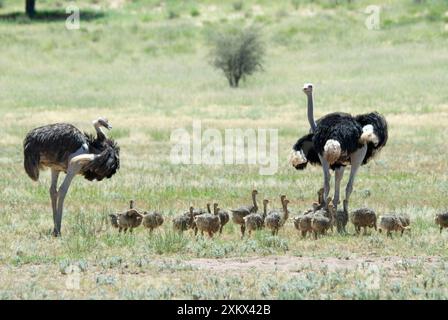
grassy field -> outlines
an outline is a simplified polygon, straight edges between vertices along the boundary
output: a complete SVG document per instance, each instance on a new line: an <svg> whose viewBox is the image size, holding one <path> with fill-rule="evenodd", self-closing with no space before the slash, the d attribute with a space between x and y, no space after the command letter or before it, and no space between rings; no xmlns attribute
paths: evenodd
<svg viewBox="0 0 448 320"><path fill-rule="evenodd" d="M448 232L440 234L432 218L448 208L448 163L445 150L448 133L448 1L379 0L339 1L211 1L75 1L81 11L81 30L69 30L55 12L64 13L68 1L37 0L37 9L48 14L32 21L22 15L24 1L0 0L0 219L0 299L104 298L145 299L267 298L282 299L448 299ZM300 89L305 81L315 84L315 118L333 111L360 113L376 110L384 114L389 122L389 141L379 158L360 170L351 199L351 208L370 206L379 214L394 212L410 214L413 231L392 239L373 231L368 236L355 236L351 224L348 237L332 234L318 240L301 239L290 220L275 238L262 230L249 239L240 240L238 226L228 223L221 238L196 238L189 232L181 236L172 231L171 218L191 206L204 207L207 202L216 201L226 209L250 202L250 190L256 186L262 198L271 199L279 208L278 195L285 193L291 201L290 209L297 214L309 207L323 181L320 167L298 172L287 163L288 153L298 136L308 132L305 97ZM22 141L29 129L53 122L69 122L92 132L91 121L100 115L107 116L114 128L110 133L121 146L121 169L112 179L93 184L80 177L74 180L66 200L61 239L51 237L52 219L49 194L50 174L45 171L37 184L31 181L23 170ZM179 165L170 164L170 135L173 129L184 127L191 130L193 120L201 120L204 128L279 128L279 171L273 176L258 175L258 166L238 165L231 166ZM267 48L264 71L249 78L237 89L230 89L224 77L209 65L208 42L213 33L229 26L246 26L259 25ZM141 227L132 234L121 235L106 222L107 214L126 209L129 199L135 199L139 208L163 210L166 223L152 235ZM365 8L372 4L381 5L381 30L367 30ZM79 271L80 289L69 287L73 265Z"/></svg>

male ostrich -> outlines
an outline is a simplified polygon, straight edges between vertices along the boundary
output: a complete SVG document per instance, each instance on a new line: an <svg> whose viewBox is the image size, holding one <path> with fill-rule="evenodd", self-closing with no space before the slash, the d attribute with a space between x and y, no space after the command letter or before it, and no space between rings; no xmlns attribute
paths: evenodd
<svg viewBox="0 0 448 320"><path fill-rule="evenodd" d="M24 163L25 171L32 180L37 181L39 177L39 171L45 167L51 168L51 183L50 192L53 214L54 225L53 236L60 236L64 200L71 182L75 175L80 174L90 181L95 180L100 181L105 178L110 178L119 168L119 148L113 140L107 138L101 127L112 129L106 118L99 118L93 122L98 137L89 134L83 133L71 124L63 123L52 124L33 129L26 136L24 142ZM67 174L58 191L57 184L59 175L62 171Z"/></svg>
<svg viewBox="0 0 448 320"><path fill-rule="evenodd" d="M320 165L323 167L324 179L324 200L328 198L330 187L330 169L335 170L335 189L333 203L335 209L339 203L340 195L340 185L343 175L345 166L351 165L350 177L347 184L344 205L344 210L348 211L348 202L353 189L354 180L359 167L374 157L386 144L388 137L387 122L383 116L375 112L353 116L347 113L340 112L327 114L315 123L313 113L313 101L312 92L314 87L310 84L305 84L303 90L307 97L307 113L311 129L310 133L300 138L293 147L290 160L291 164L298 170L303 170L308 163Z"/></svg>

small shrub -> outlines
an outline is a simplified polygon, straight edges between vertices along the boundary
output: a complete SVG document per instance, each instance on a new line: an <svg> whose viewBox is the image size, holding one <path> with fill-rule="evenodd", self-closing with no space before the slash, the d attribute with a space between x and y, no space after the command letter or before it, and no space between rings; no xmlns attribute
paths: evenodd
<svg viewBox="0 0 448 320"><path fill-rule="evenodd" d="M197 8L193 8L190 13L192 17L196 17L200 15L200 13L198 9Z"/></svg>
<svg viewBox="0 0 448 320"><path fill-rule="evenodd" d="M175 19L179 17L179 15L176 11L172 10L169 10L168 15L168 19Z"/></svg>
<svg viewBox="0 0 448 320"><path fill-rule="evenodd" d="M237 1L232 4L234 5L232 5L234 10L237 11L241 11L243 9L244 5L243 1Z"/></svg>
<svg viewBox="0 0 448 320"><path fill-rule="evenodd" d="M228 81L230 86L235 88L239 86L239 81L249 75L251 75L255 72L263 69L262 62L265 51L264 44L261 40L260 34L257 29L252 27L236 32L219 33L213 41L213 47L211 52L212 60L212 65L216 68L222 70Z"/></svg>
<svg viewBox="0 0 448 320"><path fill-rule="evenodd" d="M298 10L300 6L301 2L301 0L291 0L291 2L295 10Z"/></svg>

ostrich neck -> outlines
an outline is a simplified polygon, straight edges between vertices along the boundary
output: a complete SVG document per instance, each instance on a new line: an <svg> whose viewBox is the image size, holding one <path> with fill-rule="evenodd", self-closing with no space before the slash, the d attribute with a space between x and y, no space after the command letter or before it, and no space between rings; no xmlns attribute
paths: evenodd
<svg viewBox="0 0 448 320"><path fill-rule="evenodd" d="M267 203L264 203L263 206L263 219L266 217L267 213Z"/></svg>
<svg viewBox="0 0 448 320"><path fill-rule="evenodd" d="M252 194L253 205L255 208L259 208L258 207L256 200L256 194Z"/></svg>
<svg viewBox="0 0 448 320"><path fill-rule="evenodd" d="M287 207L287 204L284 203L282 204L284 213L284 219L282 220L286 221L287 220L289 215Z"/></svg>
<svg viewBox="0 0 448 320"><path fill-rule="evenodd" d="M97 135L97 139L104 140L106 137L106 135L102 129L100 124L97 122L95 122L94 125Z"/></svg>
<svg viewBox="0 0 448 320"><path fill-rule="evenodd" d="M310 94L307 94L307 110L308 120L311 127L312 132L314 133L316 129L316 124L314 120L313 107L313 98L312 93L308 93Z"/></svg>
<svg viewBox="0 0 448 320"><path fill-rule="evenodd" d="M208 213L211 213L210 204L207 204L207 209Z"/></svg>

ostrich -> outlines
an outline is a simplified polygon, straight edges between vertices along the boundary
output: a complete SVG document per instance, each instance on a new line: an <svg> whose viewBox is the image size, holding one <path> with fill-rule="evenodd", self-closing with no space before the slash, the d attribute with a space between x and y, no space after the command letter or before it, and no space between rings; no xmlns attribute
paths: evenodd
<svg viewBox="0 0 448 320"><path fill-rule="evenodd" d="M303 90L307 97L307 115L311 129L310 133L300 138L292 148L290 162L297 170L302 170L306 167L308 162L314 165L321 165L324 173L324 199L328 198L330 187L331 169L335 171L335 188L333 200L333 204L336 209L340 199L340 185L346 165L351 165L350 177L346 187L346 191L344 203L344 210L348 212L349 199L352 192L355 178L360 166L369 162L386 144L388 137L387 122L383 116L375 112L353 116L347 113L340 112L327 114L315 122L313 112L313 98L312 94L313 88L312 84L305 84ZM324 206L328 206L327 200Z"/></svg>
<svg viewBox="0 0 448 320"><path fill-rule="evenodd" d="M40 170L46 167L51 169L51 186L49 191L52 205L54 227L53 236L60 236L64 200L72 180L77 174L81 174L89 181L96 180L100 181L105 178L110 178L119 168L119 147L112 139L108 139L102 129L103 127L109 130L112 128L109 124L107 119L99 117L93 124L97 134L96 138L91 134L83 133L71 124L63 123L51 124L33 129L26 136L23 143L24 151L24 168L29 177L38 182ZM66 173L65 178L58 191L57 186L58 177L61 171Z"/></svg>

